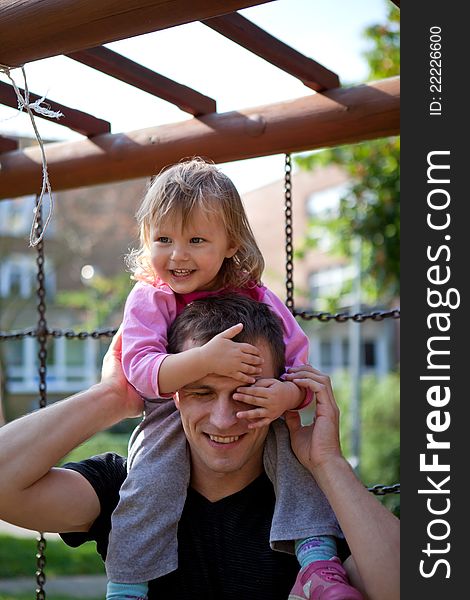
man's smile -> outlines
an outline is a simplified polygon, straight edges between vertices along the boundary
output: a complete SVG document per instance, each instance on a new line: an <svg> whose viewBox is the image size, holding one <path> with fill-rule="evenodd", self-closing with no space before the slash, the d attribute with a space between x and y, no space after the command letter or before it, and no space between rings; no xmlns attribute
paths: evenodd
<svg viewBox="0 0 470 600"><path fill-rule="evenodd" d="M219 436L208 434L211 441L218 443L225 444L236 442L242 436L236 435L238 436Z"/></svg>

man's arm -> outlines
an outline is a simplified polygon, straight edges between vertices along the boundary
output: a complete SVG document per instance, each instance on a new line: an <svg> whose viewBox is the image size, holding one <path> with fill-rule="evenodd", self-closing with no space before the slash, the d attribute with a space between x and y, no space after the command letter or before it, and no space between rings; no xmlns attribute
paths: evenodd
<svg viewBox="0 0 470 600"><path fill-rule="evenodd" d="M400 595L399 585L400 537L399 520L370 494L358 479L347 461L342 456L339 439L339 410L334 397L329 377L310 367L293 368L288 378L298 385L308 387L317 395L316 416L314 425L302 427L298 413L286 413L286 420L290 431L292 447L300 462L311 472L330 503L346 538L352 554L345 564L352 583L370 600L397 600Z"/></svg>
<svg viewBox="0 0 470 600"><path fill-rule="evenodd" d="M53 467L62 457L96 433L128 417L134 416L142 410L142 401L123 376L120 363L121 337L118 333L113 340L103 362L102 381L88 390L10 423L0 429L0 479L2 486L0 497L0 518L20 526L39 531L86 531L99 514L100 506L95 491L85 478L75 471Z"/></svg>

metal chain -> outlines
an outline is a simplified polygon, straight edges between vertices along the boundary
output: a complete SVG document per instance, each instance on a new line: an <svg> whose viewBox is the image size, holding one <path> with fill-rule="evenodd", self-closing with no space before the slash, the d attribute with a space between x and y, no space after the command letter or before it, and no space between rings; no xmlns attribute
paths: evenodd
<svg viewBox="0 0 470 600"><path fill-rule="evenodd" d="M391 318L396 319L400 318L400 309L396 308L388 311L376 311L369 313L357 313L353 314L345 313L337 313L333 314L325 312L300 311L294 310L294 316L299 317L305 320L309 320L316 319L322 322L327 322L333 320L340 322L345 322L349 320L357 322L362 322L369 319L375 321L381 321L387 318Z"/></svg>
<svg viewBox="0 0 470 600"><path fill-rule="evenodd" d="M39 377L39 405L41 409L47 405L47 385L46 381L47 367L47 345L48 331L46 317L46 307L45 298L46 294L44 265L45 261L44 254L44 242L42 239L37 245L37 295L38 301L37 305L38 321L36 336L38 341ZM36 206L38 212L35 235L40 236L42 227L42 217L40 208Z"/></svg>
<svg viewBox="0 0 470 600"><path fill-rule="evenodd" d="M38 302L37 306L38 316L38 322L36 336L38 341L39 377L39 407L44 408L47 404L47 384L46 380L47 370L47 347L48 331L46 317L46 305L45 300L46 292L45 288L44 253L44 242L42 234L43 225L42 218L42 208L39 201L39 196L36 199L36 206L35 239L41 240L36 244L37 254L37 294ZM46 596L44 588L46 577L44 571L46 560L44 552L46 547L46 541L42 533L40 533L37 542L36 565L36 580L37 584L36 591L36 600L45 600Z"/></svg>
<svg viewBox="0 0 470 600"><path fill-rule="evenodd" d="M378 484L368 488L368 491L376 495L380 495L380 496L393 493L394 494L400 494L400 483L389 486Z"/></svg>
<svg viewBox="0 0 470 600"><path fill-rule="evenodd" d="M21 330L17 330L6 332L0 332L0 341L17 340L21 339L25 337L36 337L37 333L37 327L33 328L29 328Z"/></svg>
<svg viewBox="0 0 470 600"><path fill-rule="evenodd" d="M36 591L36 600L45 600L46 596L45 592L44 587L46 581L46 577L44 571L46 563L45 551L47 543L45 539L41 533L37 540L37 545L36 562L37 568L36 573L36 580L37 584Z"/></svg>
<svg viewBox="0 0 470 600"><path fill-rule="evenodd" d="M285 194L285 239L286 261L286 299L285 303L288 309L293 313L294 309L293 261L293 238L292 215L292 201L291 154L285 154L285 184L284 188Z"/></svg>
<svg viewBox="0 0 470 600"><path fill-rule="evenodd" d="M362 322L366 320L381 321L387 318L400 319L400 309L396 308L388 311L375 311L371 313L357 313L353 314L343 313L336 313L301 311L294 309L294 316L307 320L316 319L323 322L327 322L333 320L342 323L350 320L358 322ZM46 329L46 336L55 338L64 337L70 339L74 338L83 340L89 338L97 339L105 337L112 338L118 329L115 328L111 329L104 329L94 330L90 332L86 331L82 331L76 332L72 330ZM21 330L5 331L0 331L0 341L17 340L26 337L38 337L38 328L26 328Z"/></svg>
<svg viewBox="0 0 470 600"><path fill-rule="evenodd" d="M101 329L90 332L86 331L81 331L77 332L70 330L63 331L59 329L46 329L46 336L55 338L64 337L68 339L74 339L74 338L82 340L89 338L98 339L103 337L112 338L117 331L117 328L112 329ZM7 332L0 332L0 341L17 340L26 337L38 337L38 332L37 328L28 328L23 330L18 330Z"/></svg>

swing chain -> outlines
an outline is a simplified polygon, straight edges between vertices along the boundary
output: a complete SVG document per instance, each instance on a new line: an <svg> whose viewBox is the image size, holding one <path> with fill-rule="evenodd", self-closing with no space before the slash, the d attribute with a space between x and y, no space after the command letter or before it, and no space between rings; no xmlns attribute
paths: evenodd
<svg viewBox="0 0 470 600"><path fill-rule="evenodd" d="M375 495L381 496L388 494L400 494L400 483L395 484L387 486L386 485L378 484L368 488L368 491Z"/></svg>
<svg viewBox="0 0 470 600"><path fill-rule="evenodd" d="M381 321L387 318L400 319L400 309L396 308L389 311L375 311L371 313L357 313L355 314L341 313L330 314L332 313L294 310L294 316L299 317L305 320L311 320L316 319L322 322L327 322L333 320L343 323L351 320L357 322L363 322L367 320L377 321ZM64 337L68 339L76 339L83 340L89 338L97 339L104 338L112 338L118 329L114 328L112 329L102 329L91 331L82 331L76 332L72 330L47 329L47 336L55 338ZM38 333L37 328L28 328L21 330L17 330L6 332L0 330L0 341L17 340L26 337L37 337Z"/></svg>
<svg viewBox="0 0 470 600"><path fill-rule="evenodd" d="M37 337L39 349L38 353L39 365L39 405L41 409L47 405L46 375L47 371L47 345L48 331L46 317L46 307L45 298L46 294L45 285L45 277L44 266L45 262L44 253L44 244L42 239L37 245L37 295L38 301L37 308L38 314ZM36 235L40 237L42 226L42 216L40 207L37 206L38 215L36 225Z"/></svg>
<svg viewBox="0 0 470 600"><path fill-rule="evenodd" d="M36 220L35 227L36 238L40 241L36 244L37 252L37 294L38 302L37 306L38 316L38 322L36 334L39 348L38 353L39 365L38 369L39 377L39 407L44 408L47 403L47 386L46 382L47 368L47 347L48 331L46 317L46 305L45 300L46 292L45 288L44 253L44 241L41 234L43 225L42 220L42 209L39 202L39 196L36 199ZM46 546L46 540L41 532L37 542L36 565L37 563L36 578L37 585L36 590L36 600L45 600L46 596L44 589L46 578L44 571L46 560L44 553Z"/></svg>
<svg viewBox="0 0 470 600"><path fill-rule="evenodd" d="M36 563L37 567L36 574L36 580L37 584L36 593L36 600L45 600L46 596L44 589L44 585L46 581L46 577L44 571L44 569L46 562L45 554L44 554L46 547L46 541L42 533L37 539L37 544Z"/></svg>
<svg viewBox="0 0 470 600"><path fill-rule="evenodd" d="M325 312L300 311L296 310L294 312L294 316L299 317L305 320L309 320L316 319L322 322L328 322L332 320L339 322L345 322L349 320L360 323L369 319L373 321L381 321L387 318L400 319L400 309L396 308L388 311L376 311L369 313L357 313L353 314L345 313L337 313L333 314Z"/></svg>
<svg viewBox="0 0 470 600"><path fill-rule="evenodd" d="M46 329L46 336L56 338L63 337L70 339L74 339L74 338L82 340L89 338L97 339L105 337L112 338L117 331L117 327L112 329L101 329L90 332L86 331L81 331L77 332L70 330L63 331L59 329ZM21 339L25 337L38 337L38 331L36 327L34 328L29 328L22 330L18 330L7 332L0 332L0 341L15 340Z"/></svg>
<svg viewBox="0 0 470 600"><path fill-rule="evenodd" d="M285 304L290 311L294 313L294 300L293 269L293 238L292 215L292 184L291 173L292 167L290 154L285 154L285 184L284 188L285 194L285 230L286 270L286 299Z"/></svg>

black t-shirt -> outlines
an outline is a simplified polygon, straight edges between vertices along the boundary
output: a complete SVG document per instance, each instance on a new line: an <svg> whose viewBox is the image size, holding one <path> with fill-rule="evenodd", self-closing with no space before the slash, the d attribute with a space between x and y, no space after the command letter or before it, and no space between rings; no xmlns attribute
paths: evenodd
<svg viewBox="0 0 470 600"><path fill-rule="evenodd" d="M242 490L216 502L211 502L190 487L178 529L178 570L149 583L149 600L163 597L175 600L285 600L293 586L299 567L295 556L271 550L269 543L269 535L275 500L273 487L266 475L262 475ZM63 540L74 548L89 540L96 541L98 552L105 558L111 524L111 515L119 499L119 490L126 476L126 460L115 454L109 453L88 459L79 463L69 463L65 466L82 474L93 485L101 504L101 512L88 533L62 533Z"/></svg>

